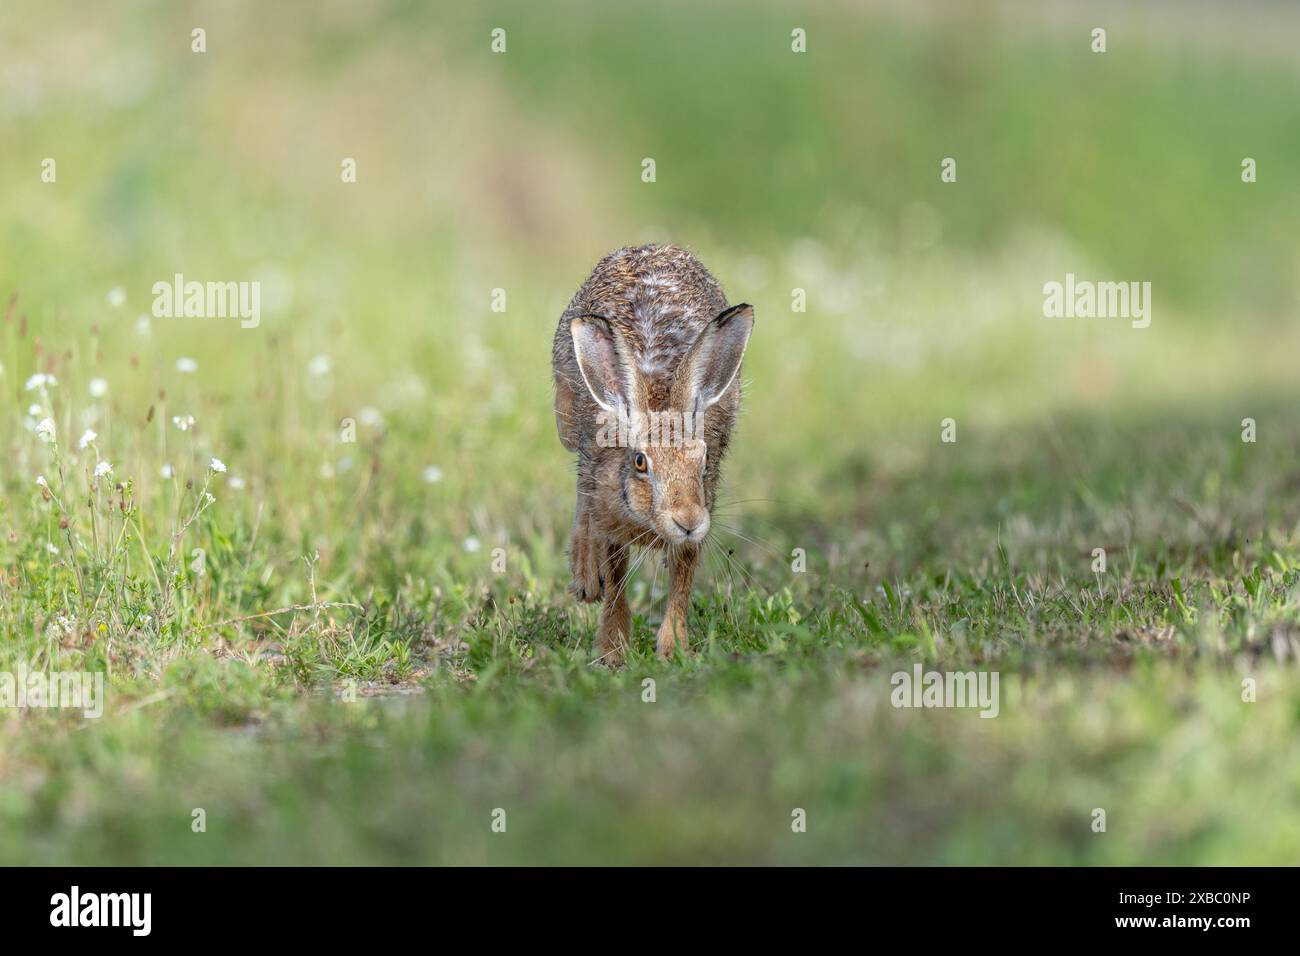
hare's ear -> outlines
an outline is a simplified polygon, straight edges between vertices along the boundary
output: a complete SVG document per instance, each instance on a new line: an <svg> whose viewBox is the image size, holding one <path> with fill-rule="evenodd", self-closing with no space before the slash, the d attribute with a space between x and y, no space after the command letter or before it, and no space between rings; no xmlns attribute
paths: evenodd
<svg viewBox="0 0 1300 956"><path fill-rule="evenodd" d="M726 392L738 375L754 323L753 307L747 304L740 304L724 310L703 329L682 361L673 383L674 407L694 413L701 412L718 401Z"/></svg>
<svg viewBox="0 0 1300 956"><path fill-rule="evenodd" d="M583 315L572 319L570 326L578 367L588 390L598 405L607 411L614 412L619 405L629 408L639 408L641 403L641 393L639 372L631 360L626 343L618 329L602 316Z"/></svg>

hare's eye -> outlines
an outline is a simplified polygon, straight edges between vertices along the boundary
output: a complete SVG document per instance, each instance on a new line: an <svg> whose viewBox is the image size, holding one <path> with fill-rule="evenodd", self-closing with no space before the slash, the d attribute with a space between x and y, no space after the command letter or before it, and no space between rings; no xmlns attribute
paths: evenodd
<svg viewBox="0 0 1300 956"><path fill-rule="evenodd" d="M648 469L648 460L644 454L640 452L638 452L634 455L633 462L635 470L639 473L645 473Z"/></svg>

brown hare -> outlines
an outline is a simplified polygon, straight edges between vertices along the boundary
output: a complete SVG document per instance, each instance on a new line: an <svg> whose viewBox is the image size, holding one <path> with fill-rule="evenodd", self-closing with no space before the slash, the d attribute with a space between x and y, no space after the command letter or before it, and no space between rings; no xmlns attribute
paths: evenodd
<svg viewBox="0 0 1300 956"><path fill-rule="evenodd" d="M649 245L618 250L602 258L562 315L552 346L557 426L563 447L577 454L577 506L570 544L571 592L579 601L603 603L595 650L601 662L619 667L626 653L632 625L626 592L630 554L635 547L663 550L669 570L669 593L656 650L662 658L687 648L687 621L693 577L710 524L719 472L740 406L740 369L754 321L751 305L729 306L719 284L692 253L670 246Z"/></svg>

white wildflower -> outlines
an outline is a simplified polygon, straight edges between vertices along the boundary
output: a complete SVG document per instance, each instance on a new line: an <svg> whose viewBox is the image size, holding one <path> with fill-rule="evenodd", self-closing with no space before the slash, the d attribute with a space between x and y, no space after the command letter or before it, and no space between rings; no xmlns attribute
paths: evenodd
<svg viewBox="0 0 1300 956"><path fill-rule="evenodd" d="M35 373L26 380L25 387L25 391L31 391L42 388L51 387L56 387L58 384L56 377L50 374L44 373Z"/></svg>
<svg viewBox="0 0 1300 956"><path fill-rule="evenodd" d="M93 430L87 429L82 435L79 440L78 445L79 448L84 450L92 443L96 441L97 437L97 433Z"/></svg>
<svg viewBox="0 0 1300 956"><path fill-rule="evenodd" d="M89 392L92 398L102 398L108 393L108 383L106 379L100 378L93 378L89 384Z"/></svg>
<svg viewBox="0 0 1300 956"><path fill-rule="evenodd" d="M41 487L48 488L48 484L47 480L44 475L38 475L36 479L36 484Z"/></svg>
<svg viewBox="0 0 1300 956"><path fill-rule="evenodd" d="M112 473L113 467L108 461L101 461L95 466L94 475L97 478L101 478L106 477Z"/></svg>
<svg viewBox="0 0 1300 956"><path fill-rule="evenodd" d="M195 425L195 418L190 414L189 416L173 416L172 420L175 426L182 431L187 431Z"/></svg>
<svg viewBox="0 0 1300 956"><path fill-rule="evenodd" d="M197 371L198 366L197 361L192 358L186 357L177 358L176 367L179 372L186 373L193 373Z"/></svg>
<svg viewBox="0 0 1300 956"><path fill-rule="evenodd" d="M382 425L384 420L381 412L377 409L373 407L368 406L362 408L358 414L358 419L361 424L368 427L377 427Z"/></svg>
<svg viewBox="0 0 1300 956"><path fill-rule="evenodd" d="M227 472L227 467L220 459L213 457L210 462L209 468L214 473L223 474Z"/></svg>
<svg viewBox="0 0 1300 956"><path fill-rule="evenodd" d="M120 287L115 287L108 292L106 298L107 304L113 308L119 308L126 302L126 295L125 290Z"/></svg>
<svg viewBox="0 0 1300 956"><path fill-rule="evenodd" d="M332 363L329 356L322 354L311 359L307 367L309 374L315 377L322 377L328 375L332 368Z"/></svg>
<svg viewBox="0 0 1300 956"><path fill-rule="evenodd" d="M165 479L171 479L173 476L173 469L170 464L164 463L160 469L160 476Z"/></svg>
<svg viewBox="0 0 1300 956"><path fill-rule="evenodd" d="M478 538L473 536L469 536L464 541L462 545L465 551L473 553L480 550L481 544Z"/></svg>
<svg viewBox="0 0 1300 956"><path fill-rule="evenodd" d="M442 469L434 464L425 468L423 472L423 478L426 483L437 483L441 481L443 476Z"/></svg>
<svg viewBox="0 0 1300 956"><path fill-rule="evenodd" d="M241 490L246 487L246 483L244 479L237 475L231 475L227 481L227 487L236 490Z"/></svg>
<svg viewBox="0 0 1300 956"><path fill-rule="evenodd" d="M38 423L36 427L36 433L42 442L51 443L55 441L56 435L56 430L55 423L52 418L47 417Z"/></svg>

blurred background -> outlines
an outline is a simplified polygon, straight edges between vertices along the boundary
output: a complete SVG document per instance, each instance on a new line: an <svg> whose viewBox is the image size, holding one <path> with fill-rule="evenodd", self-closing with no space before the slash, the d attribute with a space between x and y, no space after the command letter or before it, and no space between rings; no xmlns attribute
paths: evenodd
<svg viewBox="0 0 1300 956"><path fill-rule="evenodd" d="M1230 429L1249 409L1231 395L1293 381L1300 247L1294 226L1300 189L1300 88L1292 56L1300 15L1287 4L882 3L448 4L350 1L318 3L7 3L2 13L0 196L3 276L51 354L95 325L104 366L141 357L118 393L143 398L178 382L172 358L201 353L204 401L218 404L236 456L285 481L328 462L314 424L377 407L403 440L386 449L416 486L425 464L439 464L453 496L472 463L527 456L526 478L496 489L509 504L554 502L567 470L550 437L548 344L559 312L605 251L652 239L694 248L735 300L755 302L760 326L749 361L748 431L734 470L792 506L841 491L825 463L888 455L950 415L969 428L994 429L1072 409L1134 417L1212 406ZM179 272L201 281L262 280L264 320L256 330L221 321L156 320L146 350L135 321L151 307L151 284ZM1119 321L1047 321L1041 314L1043 283L1078 277L1152 282L1153 324L1143 331ZM297 374L320 353L333 359L325 407L307 411L285 390L284 353ZM57 159L58 184L40 182L43 158ZM1258 183L1241 182L1242 158L1258 161ZM957 183L939 181L944 157L957 159ZM1093 27L1107 29L1107 53L1091 53ZM206 29L207 53L191 53L192 28ZM357 183L341 183L340 162L356 159ZM791 52L793 28L806 29L807 54ZM491 30L506 30L506 53L491 53ZM491 311L494 288L507 290L507 312ZM792 312L792 289L806 290L807 312ZM656 160L656 182L641 181L645 157ZM105 306L111 288L125 290L123 307ZM780 428L792 406L807 425Z"/></svg>

